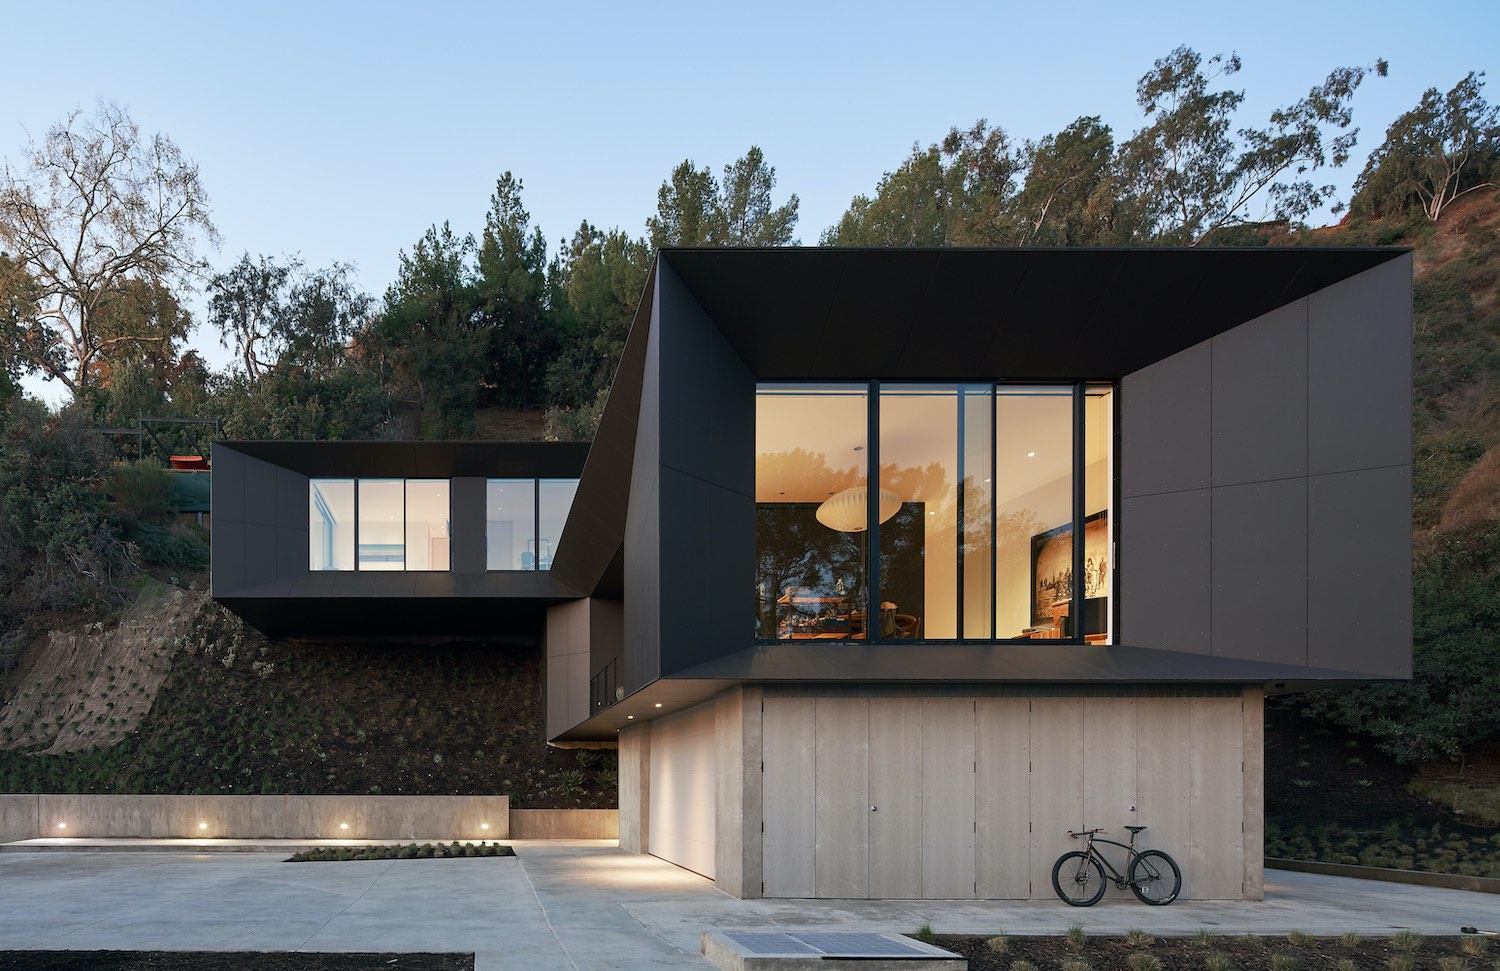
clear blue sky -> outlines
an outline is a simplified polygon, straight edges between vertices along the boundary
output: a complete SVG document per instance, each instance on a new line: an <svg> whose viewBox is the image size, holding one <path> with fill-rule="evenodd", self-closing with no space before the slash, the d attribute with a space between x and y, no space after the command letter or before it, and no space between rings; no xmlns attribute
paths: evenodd
<svg viewBox="0 0 1500 971"><path fill-rule="evenodd" d="M199 164L224 242L213 263L224 267L243 253L298 253L311 265L354 262L362 288L380 295L393 278L398 257L429 225L447 220L460 232L478 232L497 175L510 169L525 181L524 202L554 249L582 220L641 234L663 178L685 157L716 171L758 143L777 172L777 202L793 191L801 198L800 239L809 244L918 141L925 145L983 116L1019 140L1055 132L1080 115L1098 114L1123 138L1139 125L1133 85L1155 60L1180 43L1206 54L1238 50L1245 67L1231 82L1247 94L1240 120L1257 124L1340 66L1390 60L1390 77L1367 80L1355 103L1361 143L1351 164L1331 177L1346 189L1389 123L1433 85L1445 90L1469 70L1490 70L1489 99L1500 99L1500 2L1465 0L1435 8L1407 2L1113 3L568 3L115 3L28 4L4 13L6 72L0 95L0 155L17 162L29 132L37 137L70 110L106 98L123 104L145 132L164 132ZM196 339L215 363L227 359L211 334Z"/></svg>

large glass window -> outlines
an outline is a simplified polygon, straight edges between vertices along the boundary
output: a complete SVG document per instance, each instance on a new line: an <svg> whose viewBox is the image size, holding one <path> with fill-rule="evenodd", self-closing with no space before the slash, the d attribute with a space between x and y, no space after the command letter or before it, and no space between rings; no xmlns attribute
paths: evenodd
<svg viewBox="0 0 1500 971"><path fill-rule="evenodd" d="M576 494L579 479L527 479L489 479L487 484L486 562L488 570L550 570L553 556Z"/></svg>
<svg viewBox="0 0 1500 971"><path fill-rule="evenodd" d="M538 529L536 542L533 551L535 555L535 569L550 570L554 552L561 535L578 488L578 479L543 479L538 482Z"/></svg>
<svg viewBox="0 0 1500 971"><path fill-rule="evenodd" d="M1070 640L1109 644L1114 589L1111 508L1113 489L1113 390L1110 386L864 383L860 384L764 384L756 389L756 558L757 638L766 639ZM872 453L879 465L875 495L867 495L867 470ZM878 583L866 582L870 563L878 565Z"/></svg>
<svg viewBox="0 0 1500 971"><path fill-rule="evenodd" d="M1008 387L996 389L996 422L995 545L997 634L1002 638L1054 639L1066 636L1072 597L1074 496L1073 491L1073 391L1070 386Z"/></svg>
<svg viewBox="0 0 1500 971"><path fill-rule="evenodd" d="M360 479L358 485L358 570L363 571L400 571L405 569L404 504L404 479Z"/></svg>
<svg viewBox="0 0 1500 971"><path fill-rule="evenodd" d="M535 480L529 479L490 479L487 483L486 557L488 570L518 570L530 568L524 559L528 554L534 541L536 505Z"/></svg>
<svg viewBox="0 0 1500 971"><path fill-rule="evenodd" d="M763 385L758 389L756 415L756 559L757 637L770 639L861 638L866 637L868 537L867 483L869 402L868 386L862 385ZM881 491L876 516L889 519L899 505L894 496Z"/></svg>
<svg viewBox="0 0 1500 971"><path fill-rule="evenodd" d="M309 488L309 568L313 571L449 571L451 567L451 541L450 484L448 479L313 479Z"/></svg>
<svg viewBox="0 0 1500 971"><path fill-rule="evenodd" d="M354 482L350 479L311 479L309 493L309 570L314 571L353 571L354 565L355 515Z"/></svg>
<svg viewBox="0 0 1500 971"><path fill-rule="evenodd" d="M900 511L880 525L880 633L884 638L989 638L989 527L991 390L989 386L903 385L881 387L879 396L880 486L901 501Z"/></svg>
<svg viewBox="0 0 1500 971"><path fill-rule="evenodd" d="M405 485L405 569L410 570L433 571L449 571L451 562L450 553L451 526L450 519L449 479L407 479Z"/></svg>

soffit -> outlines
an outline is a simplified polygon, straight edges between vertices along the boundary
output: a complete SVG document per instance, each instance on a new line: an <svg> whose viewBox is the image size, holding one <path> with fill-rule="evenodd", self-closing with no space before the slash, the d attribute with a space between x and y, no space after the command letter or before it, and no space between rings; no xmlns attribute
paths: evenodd
<svg viewBox="0 0 1500 971"><path fill-rule="evenodd" d="M758 380L967 379L999 380L1116 379L1272 310L1402 255L1406 249L1281 247L1252 249L845 249L804 247L767 249L670 249L662 253Z"/></svg>

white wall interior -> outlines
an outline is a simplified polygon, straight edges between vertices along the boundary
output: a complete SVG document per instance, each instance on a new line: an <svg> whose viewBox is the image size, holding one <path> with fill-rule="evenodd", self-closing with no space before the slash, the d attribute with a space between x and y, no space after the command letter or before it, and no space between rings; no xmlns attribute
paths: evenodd
<svg viewBox="0 0 1500 971"><path fill-rule="evenodd" d="M714 877L715 799L715 709L712 701L681 713L652 721L650 736L648 847L650 853L710 878Z"/></svg>

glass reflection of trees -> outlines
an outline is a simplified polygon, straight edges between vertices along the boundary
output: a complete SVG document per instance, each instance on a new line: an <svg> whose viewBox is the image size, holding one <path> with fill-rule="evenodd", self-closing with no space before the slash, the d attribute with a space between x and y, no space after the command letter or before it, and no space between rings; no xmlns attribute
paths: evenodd
<svg viewBox="0 0 1500 971"><path fill-rule="evenodd" d="M846 534L827 528L815 519L819 501L757 502L756 535L757 637L767 639L786 638L796 631L832 624L831 618L839 610L839 602L857 603L864 593L865 579L862 534ZM757 459L757 474L786 487L780 492L794 496L831 495L865 481L861 468L831 469L825 454L797 448L786 452L760 454Z"/></svg>

